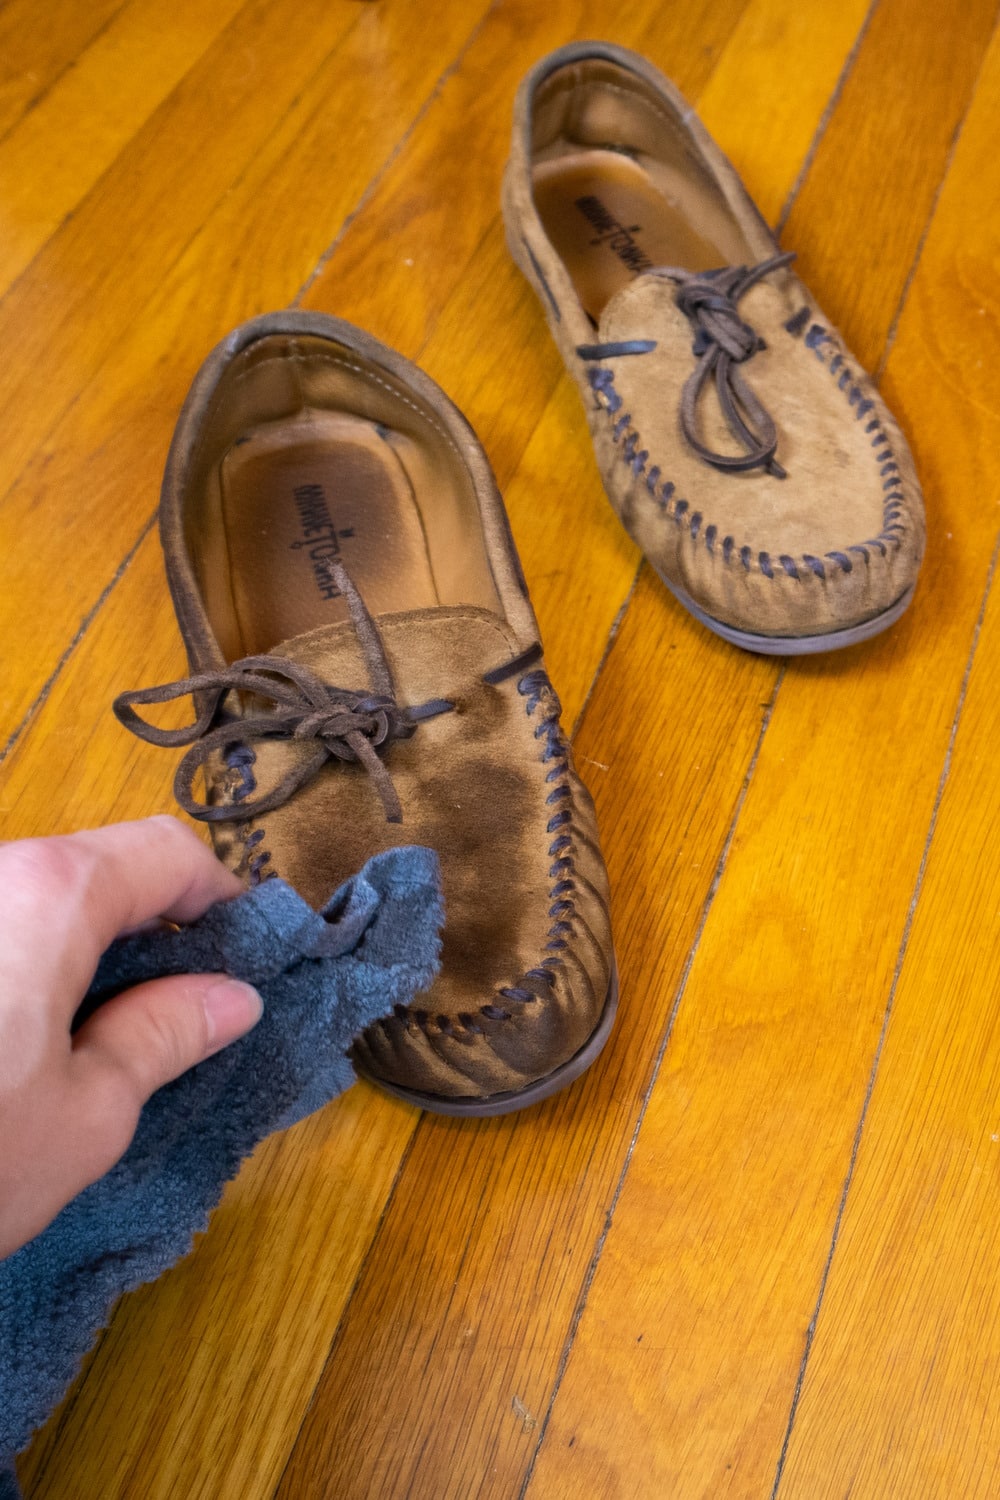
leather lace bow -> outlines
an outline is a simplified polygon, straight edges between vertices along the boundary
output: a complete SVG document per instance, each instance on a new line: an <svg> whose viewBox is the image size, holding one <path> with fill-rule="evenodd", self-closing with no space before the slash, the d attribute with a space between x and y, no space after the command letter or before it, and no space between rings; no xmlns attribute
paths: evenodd
<svg viewBox="0 0 1000 1500"><path fill-rule="evenodd" d="M697 332L692 350L699 362L683 388L680 411L681 426L687 440L704 461L724 471L748 471L759 467L781 479L786 472L776 460L777 432L771 417L740 372L740 367L765 345L753 328L740 317L737 303L759 279L794 260L794 252L779 254L750 268L740 266L694 273L678 268L657 268L649 274L676 282L675 301ZM713 374L720 406L731 433L746 451L741 455L726 455L709 448L698 436L697 405L703 389Z"/></svg>
<svg viewBox="0 0 1000 1500"><path fill-rule="evenodd" d="M389 822L402 822L402 808L392 780L378 753L393 741L411 736L420 721L451 710L454 704L438 699L414 708L401 708L395 701L392 677L377 628L344 569L334 562L329 572L348 603L355 630L366 659L373 691L358 692L328 685L303 664L272 655L247 657L217 670L193 675L174 683L122 693L112 706L121 723L142 739L159 746L191 746L178 766L173 787L177 801L192 817L207 822L248 820L283 805L331 759L360 762L372 777ZM302 742L312 747L271 790L255 798L222 805L201 804L193 794L194 777L216 751L224 753L228 747L276 738ZM190 694L201 708L194 722L177 730L162 729L143 720L132 705L164 703ZM230 692L271 700L274 710L240 716L226 714L222 705Z"/></svg>

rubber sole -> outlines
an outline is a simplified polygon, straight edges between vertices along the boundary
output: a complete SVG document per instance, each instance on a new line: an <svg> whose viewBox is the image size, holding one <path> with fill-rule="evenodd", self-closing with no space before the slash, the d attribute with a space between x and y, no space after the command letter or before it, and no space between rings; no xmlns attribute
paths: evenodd
<svg viewBox="0 0 1000 1500"><path fill-rule="evenodd" d="M382 1091L428 1112L459 1118L488 1118L512 1113L540 1102L564 1088L578 1077L594 1062L606 1043L613 1027L618 1001L618 979L616 963L613 967L608 993L599 1023L584 1046L572 1057L549 1074L522 1089L483 1097L460 1097L454 1098L405 1089L367 1075L362 1075Z"/></svg>
<svg viewBox="0 0 1000 1500"><path fill-rule="evenodd" d="M704 626L726 641L753 653L775 656L804 656L848 647L867 640L880 633L898 620L912 601L915 585L911 586L886 610L855 626L820 634L801 636L772 636L742 631L709 615L678 585L656 570L661 579L680 604Z"/></svg>

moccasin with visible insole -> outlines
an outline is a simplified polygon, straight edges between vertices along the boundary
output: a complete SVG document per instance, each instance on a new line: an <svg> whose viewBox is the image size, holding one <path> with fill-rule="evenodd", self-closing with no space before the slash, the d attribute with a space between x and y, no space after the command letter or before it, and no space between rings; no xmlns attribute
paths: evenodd
<svg viewBox="0 0 1000 1500"><path fill-rule="evenodd" d="M123 694L114 705L124 724L156 743L188 746L174 785L182 807L210 824L220 857L252 884L279 873L316 908L374 853L400 843L430 845L440 856L446 915L440 976L412 1009L400 1008L355 1040L357 1069L393 1093L440 1113L479 1115L507 1112L544 1097L583 1072L608 1036L617 997L605 874L590 797L574 770L505 511L484 454L466 422L434 383L410 363L352 326L320 314L285 312L256 319L236 330L208 357L184 406L169 457L161 503L161 534L169 581L193 676L181 683ZM136 710L193 692L198 719L180 731L155 729ZM206 802L196 800L195 775L205 774Z"/></svg>
<svg viewBox="0 0 1000 1500"><path fill-rule="evenodd" d="M619 517L672 591L707 626L739 646L774 654L801 654L852 644L889 626L910 602L924 547L924 506L907 443L876 390L797 277L730 166L675 88L641 57L613 45L595 42L569 45L536 64L519 89L503 197L508 242L514 258L539 295L555 340L584 397L599 468Z"/></svg>

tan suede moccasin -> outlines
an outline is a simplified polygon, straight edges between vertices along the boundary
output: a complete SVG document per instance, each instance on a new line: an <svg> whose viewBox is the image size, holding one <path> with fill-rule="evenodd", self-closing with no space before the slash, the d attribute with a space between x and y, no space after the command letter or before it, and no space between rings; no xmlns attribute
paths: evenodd
<svg viewBox="0 0 1000 1500"><path fill-rule="evenodd" d="M570 45L546 57L526 76L516 100L512 151L504 181L504 214L511 253L539 296L555 339L583 394L600 469L615 510L670 589L708 627L736 645L771 654L798 654L845 646L873 635L895 621L910 602L924 546L923 506L907 444L878 394L795 274L730 166L674 87L641 57L615 46L596 42Z"/></svg>
<svg viewBox="0 0 1000 1500"><path fill-rule="evenodd" d="M441 974L416 1008L397 1010L355 1040L357 1069L392 1093L444 1114L496 1115L542 1099L581 1073L607 1040L617 997L606 880L590 797L575 773L503 505L481 448L464 419L434 383L405 359L349 325L318 313L281 312L242 325L211 353L187 398L171 449L162 493L161 532L169 582L194 676L180 683L122 694L114 708L124 724L154 743L188 745L174 787L182 807L210 824L219 856L252 883L279 873L316 908L373 853L404 842L431 846L440 857L446 913ZM188 693L194 694L199 716L186 730L158 730L135 711ZM204 772L207 802L195 801L195 772Z"/></svg>

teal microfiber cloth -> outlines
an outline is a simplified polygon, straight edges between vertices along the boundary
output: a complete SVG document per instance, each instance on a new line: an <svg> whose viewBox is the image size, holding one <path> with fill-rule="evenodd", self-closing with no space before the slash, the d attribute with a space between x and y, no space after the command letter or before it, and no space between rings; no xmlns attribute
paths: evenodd
<svg viewBox="0 0 1000 1500"><path fill-rule="evenodd" d="M376 855L316 914L293 889L276 877L210 911L185 928L150 932L116 942L103 956L76 1024L111 995L142 981L173 973L223 971L255 985L264 1000L264 1015L252 1032L157 1092L143 1110L133 1143L117 1166L73 1200L47 1229L0 1264L0 1500L18 1496L13 1459L62 1398L121 1294L155 1278L187 1253L240 1164L264 1137L301 1119L346 1089L355 1078L346 1052L355 1034L429 985L438 968L442 913L437 857L414 845Z"/></svg>

